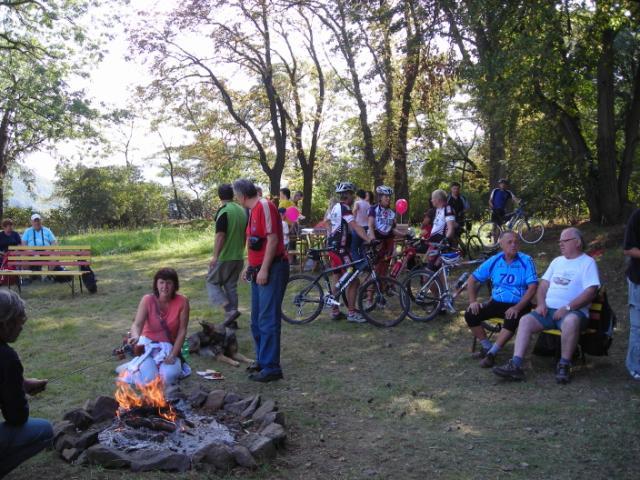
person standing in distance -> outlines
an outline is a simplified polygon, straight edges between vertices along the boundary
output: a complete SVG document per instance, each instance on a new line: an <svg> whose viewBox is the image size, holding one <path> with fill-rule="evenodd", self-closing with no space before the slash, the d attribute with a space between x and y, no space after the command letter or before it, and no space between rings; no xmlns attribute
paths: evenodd
<svg viewBox="0 0 640 480"><path fill-rule="evenodd" d="M281 322L281 307L287 282L289 277L289 264L284 244L282 225L277 207L270 201L259 197L254 184L245 178L234 181L233 188L237 199L240 205L251 210L249 220L246 230L248 265L245 278L251 281L251 329L256 351L256 361L249 379L258 382L267 382L276 381L283 378L280 362Z"/></svg>
<svg viewBox="0 0 640 480"><path fill-rule="evenodd" d="M519 201L512 191L508 190L508 181L503 178L498 181L498 188L496 188L491 192L489 200L489 205L492 211L491 221L499 225L503 224L505 220L506 206L509 200L516 202Z"/></svg>
<svg viewBox="0 0 640 480"><path fill-rule="evenodd" d="M624 243L624 254L629 257L630 261L627 271L628 287L629 317L629 339L628 350L626 360L626 366L631 376L636 380L640 380L640 209L636 209L629 219L626 227Z"/></svg>
<svg viewBox="0 0 640 480"><path fill-rule="evenodd" d="M237 286L240 275L244 267L245 231L247 223L247 216L244 209L233 201L233 187L229 184L221 184L218 189L218 195L223 205L217 211L215 222L215 240L213 254L206 279L206 283L209 300L211 304L221 306L224 310L224 325L237 329L238 325L236 320L239 316Z"/></svg>

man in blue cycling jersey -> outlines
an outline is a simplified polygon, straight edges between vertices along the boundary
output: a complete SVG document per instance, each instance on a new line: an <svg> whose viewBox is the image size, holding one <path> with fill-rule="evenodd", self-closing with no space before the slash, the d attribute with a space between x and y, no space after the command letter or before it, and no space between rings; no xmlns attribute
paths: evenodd
<svg viewBox="0 0 640 480"><path fill-rule="evenodd" d="M508 181L504 178L499 180L498 184L498 188L496 188L491 192L489 200L489 205L492 211L491 221L499 225L503 225L505 218L506 207L509 200L516 202L518 202L518 199L513 192L507 189L508 185Z"/></svg>
<svg viewBox="0 0 640 480"><path fill-rule="evenodd" d="M518 251L519 245L517 235L512 231L506 231L501 234L499 241L502 251L482 263L473 273L469 279L468 288L468 294L470 303L465 314L465 320L471 331L481 345L481 350L475 354L475 358L481 358L480 366L484 368L494 367L496 354L506 344L516 331L520 318L530 311L530 302L536 292L538 281L535 265L531 257ZM495 317L503 318L504 322L495 344L488 339L481 322ZM491 300L482 304L477 301L477 291L480 283L484 282L491 280Z"/></svg>

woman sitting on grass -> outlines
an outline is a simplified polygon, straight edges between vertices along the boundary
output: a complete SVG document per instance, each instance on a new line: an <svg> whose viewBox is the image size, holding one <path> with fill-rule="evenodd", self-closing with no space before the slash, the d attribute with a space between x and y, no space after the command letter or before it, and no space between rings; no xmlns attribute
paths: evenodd
<svg viewBox="0 0 640 480"><path fill-rule="evenodd" d="M26 321L25 304L16 292L0 288L0 409L5 422L0 423L0 479L23 462L38 453L50 444L53 436L52 425L46 420L29 417L29 409L26 394L34 395L44 390L47 380L23 379L23 368L17 354L8 344L16 341Z"/></svg>
<svg viewBox="0 0 640 480"><path fill-rule="evenodd" d="M189 319L189 303L186 297L178 293L179 283L177 272L170 268L163 268L156 273L153 280L153 293L144 295L140 302L130 333L129 343L134 346L134 352L140 354L129 362L120 366L116 370L127 383L148 384L160 375L165 385L174 384L180 379L189 375L191 371L188 365L180 360L180 352L186 336Z"/></svg>

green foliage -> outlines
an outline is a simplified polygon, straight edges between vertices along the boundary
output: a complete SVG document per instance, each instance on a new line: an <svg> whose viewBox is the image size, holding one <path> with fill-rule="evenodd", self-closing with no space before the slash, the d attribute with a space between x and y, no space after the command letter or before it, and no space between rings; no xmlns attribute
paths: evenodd
<svg viewBox="0 0 640 480"><path fill-rule="evenodd" d="M148 225L165 217L167 209L167 200L160 185L142 180L139 170L135 167L106 166L102 167L87 167L79 164L75 166L64 164L57 169L56 193L67 201L64 213L67 220L67 228L83 229L105 227L128 227Z"/></svg>

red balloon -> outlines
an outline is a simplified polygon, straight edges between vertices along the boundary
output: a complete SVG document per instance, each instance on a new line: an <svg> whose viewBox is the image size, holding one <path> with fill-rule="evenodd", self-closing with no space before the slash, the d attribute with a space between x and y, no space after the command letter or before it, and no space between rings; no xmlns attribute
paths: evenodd
<svg viewBox="0 0 640 480"><path fill-rule="evenodd" d="M396 212L401 215L404 215L408 210L408 203L406 199L398 199L395 204L396 208Z"/></svg>
<svg viewBox="0 0 640 480"><path fill-rule="evenodd" d="M295 206L291 206L286 209L285 216L288 220L294 223L298 220L300 214L298 210Z"/></svg>

